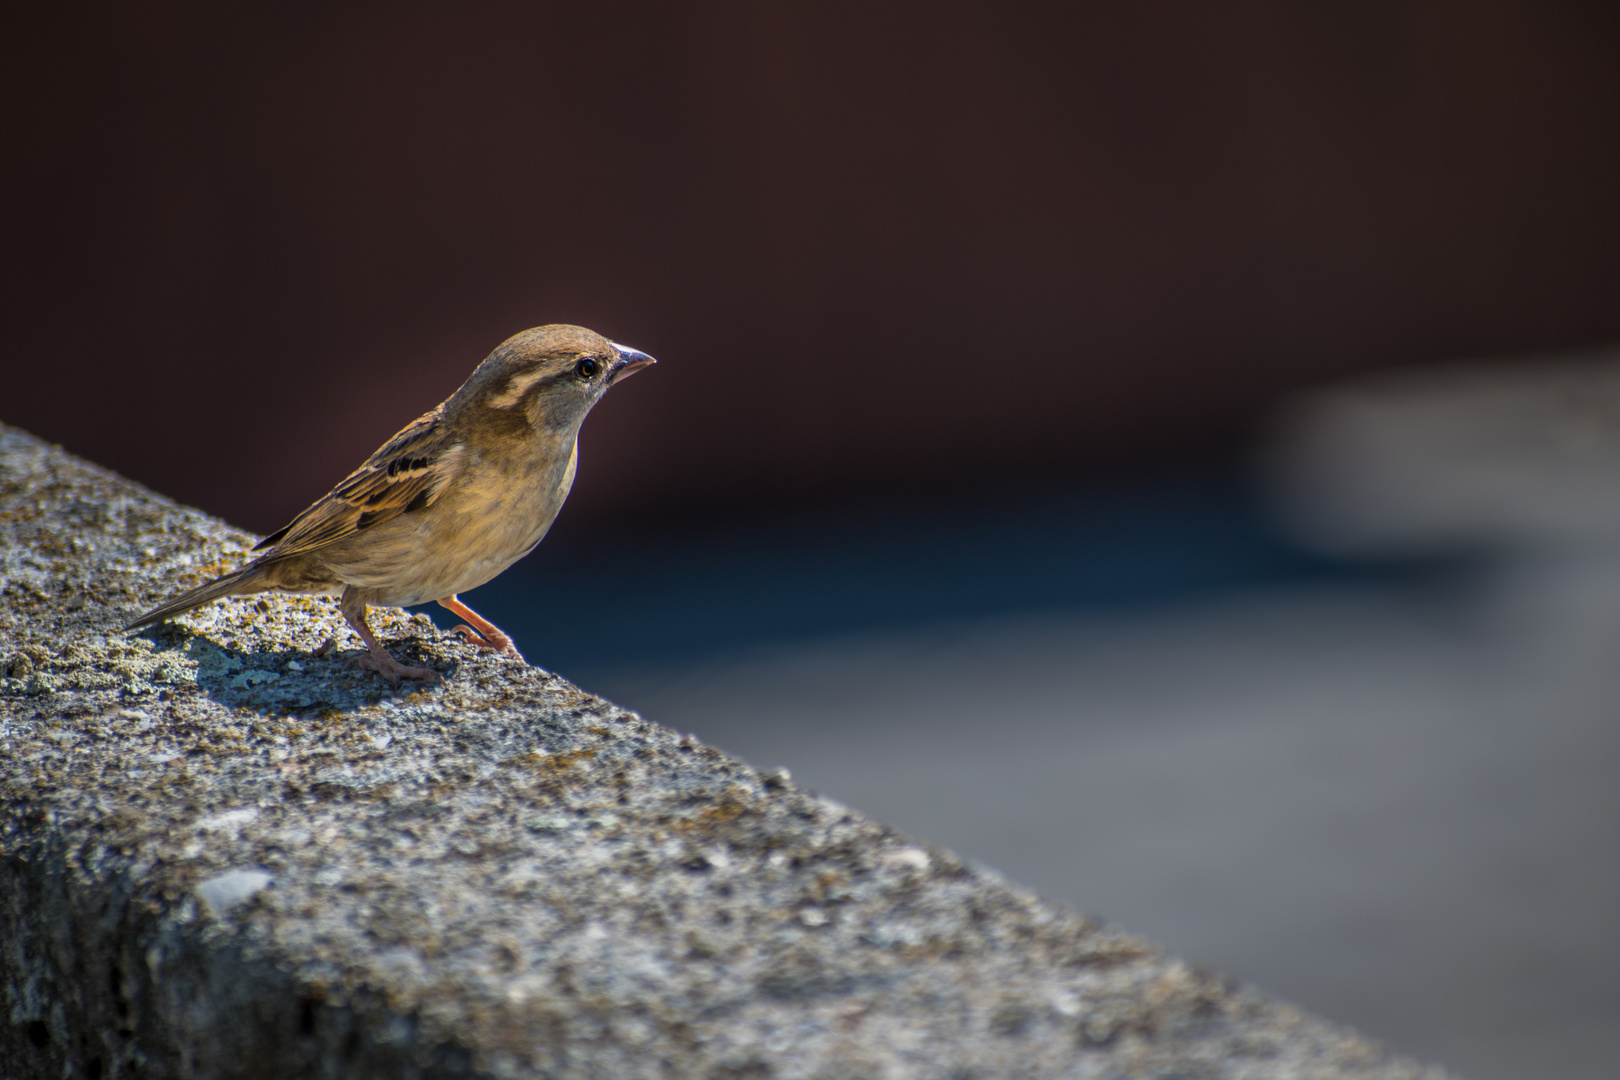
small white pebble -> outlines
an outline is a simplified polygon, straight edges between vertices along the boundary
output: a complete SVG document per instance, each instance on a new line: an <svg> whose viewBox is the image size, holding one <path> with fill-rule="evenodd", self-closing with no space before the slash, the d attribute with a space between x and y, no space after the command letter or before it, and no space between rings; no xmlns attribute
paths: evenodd
<svg viewBox="0 0 1620 1080"><path fill-rule="evenodd" d="M806 908L799 913L799 920L808 927L817 927L825 925L828 921L828 916L824 911L814 908Z"/></svg>
<svg viewBox="0 0 1620 1080"><path fill-rule="evenodd" d="M393 740L392 734L383 733L381 734L374 734L369 737L371 743L376 749L381 750L389 746Z"/></svg>
<svg viewBox="0 0 1620 1080"><path fill-rule="evenodd" d="M535 831L544 832L562 831L568 829L573 823L573 819L565 816L552 814L553 815L539 815L531 818L525 822L527 828Z"/></svg>
<svg viewBox="0 0 1620 1080"><path fill-rule="evenodd" d="M262 870L232 870L202 882L194 890L199 898L217 918L249 899L274 881L272 874Z"/></svg>
<svg viewBox="0 0 1620 1080"><path fill-rule="evenodd" d="M917 847L908 847L894 850L884 855L884 862L890 865L904 866L922 870L928 870L931 861L927 851Z"/></svg>
<svg viewBox="0 0 1620 1080"><path fill-rule="evenodd" d="M298 673L305 671L305 666L297 660L289 660L285 665L286 670L291 672Z"/></svg>
<svg viewBox="0 0 1620 1080"><path fill-rule="evenodd" d="M222 812L200 819L196 824L197 828L206 831L219 831L237 828L256 819L260 813L257 808L247 807Z"/></svg>

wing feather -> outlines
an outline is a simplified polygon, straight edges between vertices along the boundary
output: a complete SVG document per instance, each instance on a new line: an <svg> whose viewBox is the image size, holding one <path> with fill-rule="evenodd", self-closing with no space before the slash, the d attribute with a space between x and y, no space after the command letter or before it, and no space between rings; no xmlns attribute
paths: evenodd
<svg viewBox="0 0 1620 1080"><path fill-rule="evenodd" d="M266 557L285 557L324 547L404 513L419 510L433 503L459 468L460 448L444 431L441 408L431 411L404 428L329 493L297 516L287 527L263 539L255 550L268 548Z"/></svg>

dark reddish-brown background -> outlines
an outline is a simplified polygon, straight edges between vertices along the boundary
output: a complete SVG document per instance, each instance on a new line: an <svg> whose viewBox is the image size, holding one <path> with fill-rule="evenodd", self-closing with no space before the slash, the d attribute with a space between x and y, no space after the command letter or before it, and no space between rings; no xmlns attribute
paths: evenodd
<svg viewBox="0 0 1620 1080"><path fill-rule="evenodd" d="M589 423L572 518L601 525L691 508L1062 474L1230 445L1269 401L1291 388L1360 369L1463 354L1575 346L1620 337L1620 21L1596 0L1139 2L1126 4L644 3L34 5L4 32L5 219L0 416L251 528L275 528L404 422L442 398L508 332L547 321L578 321L659 356L663 365L623 386Z"/></svg>

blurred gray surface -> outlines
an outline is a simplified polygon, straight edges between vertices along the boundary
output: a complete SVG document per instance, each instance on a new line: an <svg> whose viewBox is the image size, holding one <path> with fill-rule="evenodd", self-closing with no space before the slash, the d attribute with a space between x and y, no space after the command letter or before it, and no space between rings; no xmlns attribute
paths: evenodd
<svg viewBox="0 0 1620 1080"><path fill-rule="evenodd" d="M1131 614L1007 618L737 652L706 664L572 671L584 684L763 766L788 765L797 780L1027 882L1049 895L1164 941L1175 950L1479 1079L1614 1077L1619 1054L1620 785L1615 784L1620 643L1609 564L1504 563L1454 585L1292 587Z"/></svg>
<svg viewBox="0 0 1620 1080"><path fill-rule="evenodd" d="M1620 545L1620 349L1612 347L1583 354L1472 361L1396 370L1302 395L1277 413L1265 461L1277 508L1315 548L1354 555L1444 552L1481 545L1497 549L1614 549Z"/></svg>

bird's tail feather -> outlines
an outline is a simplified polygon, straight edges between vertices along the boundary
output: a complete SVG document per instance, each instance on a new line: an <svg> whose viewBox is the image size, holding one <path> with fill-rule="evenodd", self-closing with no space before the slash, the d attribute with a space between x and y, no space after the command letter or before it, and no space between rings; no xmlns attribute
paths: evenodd
<svg viewBox="0 0 1620 1080"><path fill-rule="evenodd" d="M164 620L201 606L216 599L232 595L262 591L263 586L258 579L262 577L262 566L251 564L179 595L142 615L124 627L125 631L135 630Z"/></svg>

